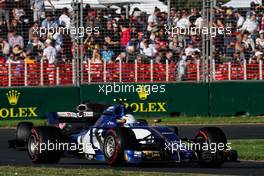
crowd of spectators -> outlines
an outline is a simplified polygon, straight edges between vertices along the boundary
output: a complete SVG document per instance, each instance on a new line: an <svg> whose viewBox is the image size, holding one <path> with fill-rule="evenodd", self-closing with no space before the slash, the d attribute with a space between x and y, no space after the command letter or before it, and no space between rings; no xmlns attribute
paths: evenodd
<svg viewBox="0 0 264 176"><path fill-rule="evenodd" d="M136 59L138 63L149 63L152 59L154 63L173 63L181 67L191 62L195 63L202 58L203 44L202 35L198 34L184 34L172 35L167 31L166 26L173 27L188 28L193 27L202 28L206 20L202 18L202 10L197 8L176 10L177 8L172 7L169 15L156 7L153 14L149 15L135 8L132 14L127 17L125 9L121 9L121 15L110 9L99 10L90 8L88 4L84 10L84 27L94 28L100 29L84 35L84 44L83 48L84 56L84 63L89 60L93 63L101 63L104 61L111 63L122 61L124 63L134 63ZM44 0L16 0L10 4L11 0L0 0L0 62L7 62L18 63L23 62L32 63L36 63L42 60L50 64L55 64L68 62L72 62L74 45L71 34L58 30L55 32L50 31L44 35L40 36L36 31L41 28L70 28L73 24L73 19L74 13L72 9L53 10L49 12L44 10ZM213 38L213 54L217 63L222 63L228 61L232 61L241 62L245 60L249 63L255 63L263 59L264 47L264 7L260 5L252 3L250 9L235 9L231 7L223 7L219 2L214 9L213 27L220 28L226 28L230 27L232 33L224 33ZM49 1L52 7L54 8L53 4Z"/></svg>

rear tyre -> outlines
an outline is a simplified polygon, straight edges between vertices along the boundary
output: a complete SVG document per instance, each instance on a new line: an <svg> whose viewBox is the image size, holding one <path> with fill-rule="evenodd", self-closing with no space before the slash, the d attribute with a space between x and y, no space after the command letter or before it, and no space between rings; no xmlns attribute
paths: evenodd
<svg viewBox="0 0 264 176"><path fill-rule="evenodd" d="M200 143L201 144L207 143L209 147L213 142L216 146L220 143L224 145L226 150L227 142L227 140L225 135L223 131L219 128L215 127L206 127L198 130L195 134L194 139ZM211 149L209 150L196 150L197 156L198 154L199 165L203 167L221 167L224 162L223 162L222 158L219 158L221 151L220 151L216 149L216 150L217 151L212 153Z"/></svg>
<svg viewBox="0 0 264 176"><path fill-rule="evenodd" d="M107 131L105 136L104 141L103 149L105 158L107 163L112 166L122 165L126 161L126 157L125 150L135 150L137 147L138 142L137 141L134 133L131 129L121 127L123 128L110 129Z"/></svg>
<svg viewBox="0 0 264 176"><path fill-rule="evenodd" d="M59 128L53 127L42 126L42 127L33 128L30 135L29 136L27 145L28 153L29 156L33 163L57 163L60 159L63 151L58 148L54 147L56 146L56 143L58 147L58 144L64 142L64 137Z"/></svg>
<svg viewBox="0 0 264 176"><path fill-rule="evenodd" d="M25 147L27 144L27 140L31 132L31 130L33 127L33 123L29 122L21 122L17 125L16 136L16 143L17 147Z"/></svg>

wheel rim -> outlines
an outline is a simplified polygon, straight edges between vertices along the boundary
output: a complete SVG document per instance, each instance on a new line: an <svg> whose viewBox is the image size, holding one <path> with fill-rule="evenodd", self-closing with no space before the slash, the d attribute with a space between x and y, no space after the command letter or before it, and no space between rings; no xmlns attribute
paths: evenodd
<svg viewBox="0 0 264 176"><path fill-rule="evenodd" d="M109 158L113 157L115 152L116 144L115 140L113 136L108 136L106 140L106 146L105 153L106 151L106 156Z"/></svg>
<svg viewBox="0 0 264 176"><path fill-rule="evenodd" d="M35 136L33 135L31 135L28 141L28 150L31 157L34 157L34 154L35 156L38 150L37 147L37 141Z"/></svg>

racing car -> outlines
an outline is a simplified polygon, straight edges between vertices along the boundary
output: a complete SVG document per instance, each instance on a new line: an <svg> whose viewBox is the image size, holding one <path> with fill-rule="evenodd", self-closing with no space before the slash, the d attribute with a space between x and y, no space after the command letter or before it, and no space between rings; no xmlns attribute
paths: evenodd
<svg viewBox="0 0 264 176"><path fill-rule="evenodd" d="M149 125L146 120L135 119L132 109L125 106L121 101L113 105L88 104L88 103L78 105L76 112L63 112L49 113L47 116L49 125L36 127L31 122L23 122L17 125L15 141L10 141L10 145L18 147L25 147L33 163L58 163L61 157L75 157L92 160L104 161L112 166L121 165L127 163L131 163L135 164L151 162L196 162L202 166L211 167L219 167L226 162L234 162L238 161L238 156L236 151L229 148L225 134L220 128L214 127L205 127L198 130L192 139L184 138L180 138L177 127L173 126L162 126L157 124L162 120L158 119L154 121L154 125ZM212 148L212 146L221 146L221 148Z"/></svg>

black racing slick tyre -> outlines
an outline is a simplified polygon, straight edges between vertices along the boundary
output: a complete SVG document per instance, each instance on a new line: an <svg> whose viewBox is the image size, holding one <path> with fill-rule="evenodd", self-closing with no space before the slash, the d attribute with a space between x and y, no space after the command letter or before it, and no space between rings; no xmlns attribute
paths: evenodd
<svg viewBox="0 0 264 176"><path fill-rule="evenodd" d="M27 140L31 132L31 130L33 127L33 123L29 122L21 122L17 125L16 134L16 142L18 147L26 147L27 143Z"/></svg>
<svg viewBox="0 0 264 176"><path fill-rule="evenodd" d="M225 135L223 131L219 128L215 127L205 127L203 128L202 128L197 131L194 136L194 140L201 144L208 144L210 147L213 143L214 146L218 146L220 144L226 149L227 144L227 140ZM198 155L199 165L203 167L221 167L224 162L219 157L221 153L222 152L217 149L216 148L213 152L211 148L207 150L203 150L201 149L196 151L197 155Z"/></svg>
<svg viewBox="0 0 264 176"><path fill-rule="evenodd" d="M37 127L32 129L30 134L28 140L27 146L28 154L33 163L55 163L59 162L63 152L60 148L56 147L56 145L59 146L59 144L64 142L64 137L62 133L59 128L55 127L41 126L42 127Z"/></svg>
<svg viewBox="0 0 264 176"><path fill-rule="evenodd" d="M107 130L104 140L103 149L105 158L107 163L112 166L116 166L124 164L127 158L126 157L125 150L131 149L135 150L137 148L138 142L136 139L134 132L131 129L122 127L121 128L111 129Z"/></svg>

